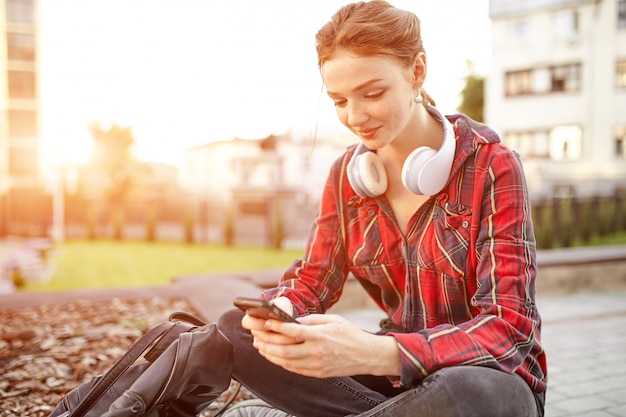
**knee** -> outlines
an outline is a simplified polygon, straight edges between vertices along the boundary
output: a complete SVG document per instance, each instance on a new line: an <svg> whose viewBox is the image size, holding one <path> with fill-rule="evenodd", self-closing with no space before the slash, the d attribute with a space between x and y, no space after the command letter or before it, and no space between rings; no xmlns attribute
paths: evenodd
<svg viewBox="0 0 626 417"><path fill-rule="evenodd" d="M455 367L445 368L435 373L432 382L442 394L441 399L454 410L450 415L483 417L492 416L532 416L536 410L536 406L530 389L520 377L514 374L508 374L501 371L484 367L470 366Z"/></svg>
<svg viewBox="0 0 626 417"><path fill-rule="evenodd" d="M237 309L231 309L222 314L217 321L217 326L220 331L231 341L238 338L243 334L249 333L242 328L241 323L244 314L241 310Z"/></svg>

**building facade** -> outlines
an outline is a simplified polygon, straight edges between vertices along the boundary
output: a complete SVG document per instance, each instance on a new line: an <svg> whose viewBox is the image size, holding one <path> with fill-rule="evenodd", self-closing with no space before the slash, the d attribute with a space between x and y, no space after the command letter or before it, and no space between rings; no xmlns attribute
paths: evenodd
<svg viewBox="0 0 626 417"><path fill-rule="evenodd" d="M549 198L560 193L572 196L610 195L626 187L626 0L490 0L490 17L492 21L492 60L490 72L486 78L485 121L499 132L504 142L520 153L524 161L530 191L533 198Z"/></svg>
<svg viewBox="0 0 626 417"><path fill-rule="evenodd" d="M314 144L308 139L288 133L278 136L273 135L260 139L232 139L204 144L187 150L183 173L183 187L197 199L194 205L198 211L194 216L207 226L208 241L223 241L223 230L232 226L233 241L251 243L271 243L272 237L278 233L286 246L303 246L315 216L331 164L353 140L349 136L316 138Z"/></svg>
<svg viewBox="0 0 626 417"><path fill-rule="evenodd" d="M39 171L39 112L37 10L38 0L0 0L0 237L7 234L30 235L39 235L45 232L42 222L45 215L45 204L42 200L43 196Z"/></svg>

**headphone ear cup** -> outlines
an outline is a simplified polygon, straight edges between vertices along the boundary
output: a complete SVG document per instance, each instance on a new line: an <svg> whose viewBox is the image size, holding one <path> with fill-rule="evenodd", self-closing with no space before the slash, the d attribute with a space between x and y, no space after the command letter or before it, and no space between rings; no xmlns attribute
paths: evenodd
<svg viewBox="0 0 626 417"><path fill-rule="evenodd" d="M388 183L386 172L383 163L374 152L367 151L359 154L355 153L348 165L347 169L348 179L352 187L356 193L363 197L376 197L383 194L386 191Z"/></svg>
<svg viewBox="0 0 626 417"><path fill-rule="evenodd" d="M381 195L387 190L388 182L386 172L383 163L374 152L366 152L366 153L359 155L357 162L361 178L367 192L365 193L370 197L376 197Z"/></svg>
<svg viewBox="0 0 626 417"><path fill-rule="evenodd" d="M450 175L455 155L456 141L454 129L450 123L435 107L428 105L427 108L430 114L432 115L442 123L444 132L442 144L439 150L435 150L429 147L420 147L414 150L406 159L403 165L402 174L402 181L405 187L415 194L422 195L434 195L440 192L447 182Z"/></svg>
<svg viewBox="0 0 626 417"><path fill-rule="evenodd" d="M403 165L402 174L401 178L404 186L413 193L419 195L429 195L429 192L432 187L428 187L428 179L423 177L424 168L428 165L428 162L434 158L437 154L435 150L429 147L423 146L414 150L406 159Z"/></svg>

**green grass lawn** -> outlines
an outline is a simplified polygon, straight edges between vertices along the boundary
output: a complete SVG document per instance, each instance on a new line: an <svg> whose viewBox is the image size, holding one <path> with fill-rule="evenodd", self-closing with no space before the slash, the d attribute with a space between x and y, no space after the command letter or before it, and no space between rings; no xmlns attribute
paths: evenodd
<svg viewBox="0 0 626 417"><path fill-rule="evenodd" d="M170 283L174 277L205 273L251 271L274 268L284 268L303 255L303 250L280 250L258 247L228 247L216 245L169 242L115 241L109 240L68 240L58 247L58 255L55 262L56 268L52 279L44 284L28 284L19 290L24 291L55 291L84 288L103 288L163 285ZM594 238L590 245L626 244L626 233L618 233L600 238Z"/></svg>
<svg viewBox="0 0 626 417"><path fill-rule="evenodd" d="M83 288L103 288L147 286L169 284L174 277L204 273L239 271L246 271L286 267L304 254L302 250L279 250L256 247L229 247L214 245L165 242L112 241L106 240L68 240L58 247L55 272L51 280L44 284L27 284L21 291L54 291Z"/></svg>

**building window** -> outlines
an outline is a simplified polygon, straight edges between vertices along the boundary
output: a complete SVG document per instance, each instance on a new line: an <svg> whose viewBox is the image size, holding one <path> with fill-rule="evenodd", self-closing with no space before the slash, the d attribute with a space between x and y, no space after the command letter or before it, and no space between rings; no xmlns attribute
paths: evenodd
<svg viewBox="0 0 626 417"><path fill-rule="evenodd" d="M553 36L557 39L561 39L568 40L576 37L578 30L578 13L574 10L562 10L553 14L552 19Z"/></svg>
<svg viewBox="0 0 626 417"><path fill-rule="evenodd" d="M567 161L578 160L582 153L582 130L579 126L571 125L569 126L557 126L551 130L549 140L550 144L549 148L550 158L556 161Z"/></svg>
<svg viewBox="0 0 626 417"><path fill-rule="evenodd" d="M9 60L22 61L28 61L30 62L35 60L35 38L32 34L16 33L7 33L7 55Z"/></svg>
<svg viewBox="0 0 626 417"><path fill-rule="evenodd" d="M617 61L616 66L616 88L619 89L626 89L626 59L621 59Z"/></svg>
<svg viewBox="0 0 626 417"><path fill-rule="evenodd" d="M531 94L532 92L532 70L523 70L521 71L517 71L507 72L505 75L505 91L507 96L513 96Z"/></svg>
<svg viewBox="0 0 626 417"><path fill-rule="evenodd" d="M38 162L36 149L32 148L11 147L9 150L9 171L11 175L31 175L37 173Z"/></svg>
<svg viewBox="0 0 626 417"><path fill-rule="evenodd" d="M37 115L36 111L22 110L8 110L8 122L9 130L8 132L10 137L35 137L37 134Z"/></svg>
<svg viewBox="0 0 626 417"><path fill-rule="evenodd" d="M528 21L529 20L521 19L510 22L507 27L507 34L509 38L513 41L522 42L528 42L530 39L530 25Z"/></svg>
<svg viewBox="0 0 626 417"><path fill-rule="evenodd" d="M623 158L626 158L626 125L616 127L615 140L615 144L616 156Z"/></svg>
<svg viewBox="0 0 626 417"><path fill-rule="evenodd" d="M35 73L32 71L8 71L9 93L9 98L20 99L32 99L36 98L35 81Z"/></svg>
<svg viewBox="0 0 626 417"><path fill-rule="evenodd" d="M505 77L505 90L506 96L513 96L533 94L541 94L559 92L576 92L581 90L581 64L567 64L555 66L506 72Z"/></svg>
<svg viewBox="0 0 626 417"><path fill-rule="evenodd" d="M618 5L617 26L620 29L626 29L626 0L619 0Z"/></svg>
<svg viewBox="0 0 626 417"><path fill-rule="evenodd" d="M35 23L35 13L34 0L6 0L6 16L7 22L23 23L27 23L31 24Z"/></svg>
<svg viewBox="0 0 626 417"><path fill-rule="evenodd" d="M581 77L580 64L572 64L570 65L554 66L550 67L551 77L551 92L574 92L580 90L580 83Z"/></svg>
<svg viewBox="0 0 626 417"><path fill-rule="evenodd" d="M548 144L549 140L549 135L547 131L522 131L520 132L510 132L504 135L504 143L509 147L517 151L522 158L549 158L549 148Z"/></svg>
<svg viewBox="0 0 626 417"><path fill-rule="evenodd" d="M532 71L532 92L536 94L540 94L549 93L552 89L552 83L553 85L551 69L547 68L538 68Z"/></svg>

